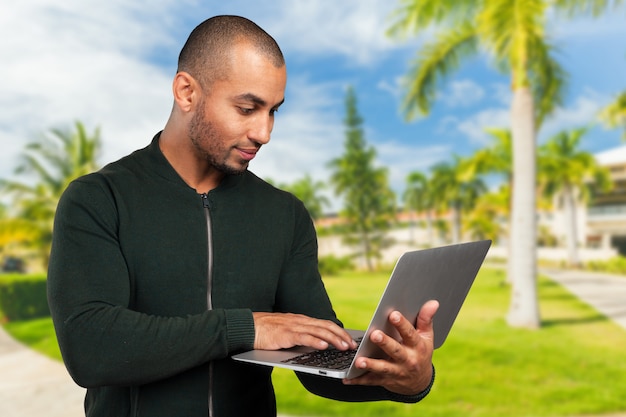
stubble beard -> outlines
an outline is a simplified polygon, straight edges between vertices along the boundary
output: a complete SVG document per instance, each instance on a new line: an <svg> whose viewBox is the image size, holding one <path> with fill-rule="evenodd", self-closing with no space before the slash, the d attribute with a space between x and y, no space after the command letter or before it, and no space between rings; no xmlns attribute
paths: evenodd
<svg viewBox="0 0 626 417"><path fill-rule="evenodd" d="M197 155L211 166L220 172L227 175L239 175L246 171L248 166L248 162L241 164L243 165L239 168L228 165L225 156L223 160L220 155L225 151L219 148L220 141L219 136L212 123L205 118L203 112L197 111L193 116L190 122L188 132L190 140L196 151ZM198 105L200 109L205 107L202 105Z"/></svg>

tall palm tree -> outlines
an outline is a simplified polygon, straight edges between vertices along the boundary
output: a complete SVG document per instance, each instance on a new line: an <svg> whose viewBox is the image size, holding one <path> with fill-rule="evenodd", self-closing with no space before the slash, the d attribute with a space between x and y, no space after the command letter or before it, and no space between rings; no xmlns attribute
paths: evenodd
<svg viewBox="0 0 626 417"><path fill-rule="evenodd" d="M540 322L536 285L537 264L536 259L536 177L536 134L543 120L562 100L565 73L553 56L553 48L546 33L547 15L553 11L563 10L569 15L592 12L596 14L622 0L461 0L453 1L431 0L400 0L401 5L390 30L392 36L415 35L435 28L440 30L432 41L426 42L420 51L410 74L403 106L409 119L428 113L435 98L439 82L459 66L462 60L485 52L495 63L494 67L509 75L513 96L511 104L511 129L513 141L513 172L519 173L513 177L510 270L514 275L511 280L513 284L511 305L507 321L514 326L537 328Z"/></svg>
<svg viewBox="0 0 626 417"><path fill-rule="evenodd" d="M546 195L550 197L561 195L566 221L566 247L570 266L580 266L580 260L578 252L577 208L577 201L587 201L590 195L590 187L607 192L612 184L608 170L599 166L592 154L579 149L581 139L587 132L588 128L580 128L569 131L561 131L554 135L543 145L539 147L539 161L540 171L539 180Z"/></svg>
<svg viewBox="0 0 626 417"><path fill-rule="evenodd" d="M432 245L434 240L433 235L433 221L432 217L433 203L432 194L429 184L429 178L423 173L419 171L413 171L407 175L406 182L406 188L403 195L403 200L408 211L412 211L416 214L424 213L426 218L426 224L428 245Z"/></svg>
<svg viewBox="0 0 626 417"><path fill-rule="evenodd" d="M21 163L15 171L22 180L0 180L0 188L8 195L13 197L14 216L10 222L13 229L24 229L25 219L29 222L26 228L31 238L27 245L39 253L45 267L47 264L51 240L53 219L60 196L70 182L74 179L97 169L97 158L100 148L100 132L98 128L90 136L81 122L75 122L74 131L54 129L34 142L27 144Z"/></svg>

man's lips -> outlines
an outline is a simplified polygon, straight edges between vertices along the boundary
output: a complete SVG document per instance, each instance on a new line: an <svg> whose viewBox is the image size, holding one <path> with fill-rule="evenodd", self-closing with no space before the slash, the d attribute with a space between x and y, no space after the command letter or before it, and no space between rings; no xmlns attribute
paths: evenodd
<svg viewBox="0 0 626 417"><path fill-rule="evenodd" d="M242 159L249 161L253 159L258 151L258 148L236 148L237 151Z"/></svg>

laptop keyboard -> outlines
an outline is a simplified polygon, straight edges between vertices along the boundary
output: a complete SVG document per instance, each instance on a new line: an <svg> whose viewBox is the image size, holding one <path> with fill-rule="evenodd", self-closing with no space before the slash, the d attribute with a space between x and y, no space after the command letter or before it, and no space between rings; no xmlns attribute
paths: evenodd
<svg viewBox="0 0 626 417"><path fill-rule="evenodd" d="M338 370L346 369L350 366L356 353L356 349L354 350L341 351L333 347L331 347L325 350L318 350L296 356L282 361L282 363L319 367ZM356 339L357 343L360 343L360 339Z"/></svg>

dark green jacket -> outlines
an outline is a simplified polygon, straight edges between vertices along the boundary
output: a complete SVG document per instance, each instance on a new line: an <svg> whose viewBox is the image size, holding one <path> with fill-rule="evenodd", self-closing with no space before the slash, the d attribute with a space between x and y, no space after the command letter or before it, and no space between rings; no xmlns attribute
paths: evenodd
<svg viewBox="0 0 626 417"><path fill-rule="evenodd" d="M270 368L241 364L229 359L230 354L253 347L254 331L252 311L292 312L337 321L317 269L317 240L309 214L298 199L267 184L249 172L236 176L227 176L218 187L203 197L184 183L159 150L158 134L149 146L72 183L62 197L56 215L48 282L49 303L64 361L75 382L88 389L85 404L87 416L206 417L208 407L214 416L274 416L276 412ZM328 397L353 401L389 399L412 402L420 398L398 397L380 388L344 387L339 381L299 375L306 388Z"/></svg>

